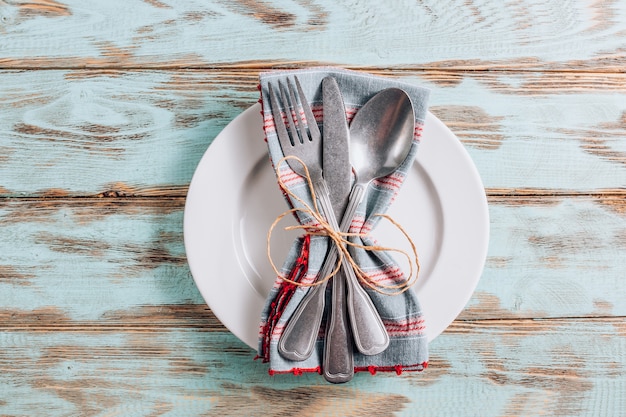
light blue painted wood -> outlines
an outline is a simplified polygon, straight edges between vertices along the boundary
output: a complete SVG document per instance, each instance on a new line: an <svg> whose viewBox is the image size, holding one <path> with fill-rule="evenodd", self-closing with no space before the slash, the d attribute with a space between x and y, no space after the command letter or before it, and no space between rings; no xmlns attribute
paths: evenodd
<svg viewBox="0 0 626 417"><path fill-rule="evenodd" d="M182 208L138 207L102 207L94 209L91 203L77 206L73 204L39 208L17 202L0 207L0 222L3 236L0 240L0 250L3 254L0 266L7 268L6 279L0 280L0 309L35 310L53 307L71 319L96 320L106 313L146 305L193 303L203 303L187 267L183 244L182 227Z"/></svg>
<svg viewBox="0 0 626 417"><path fill-rule="evenodd" d="M465 314L470 318L474 310L477 318L486 317L573 317L603 315L626 316L626 306L623 301L626 288L622 288L626 271L626 240L626 214L623 209L625 200L612 208L592 199L578 198L574 199L554 199L551 204L546 198L539 204L528 203L524 205L502 204L490 204L491 233L486 267L474 297L471 301Z"/></svg>
<svg viewBox="0 0 626 417"><path fill-rule="evenodd" d="M275 0L260 3L245 1L178 2L173 0L141 1L89 1L69 0L62 2L48 1L8 1L0 3L2 37L0 37L0 63L10 66L82 67L87 66L109 67L122 65L128 67L210 65L230 64L253 65L260 61L321 62L357 66L388 68L392 66L428 66L480 68L515 66L523 68L604 68L618 70L623 67L626 41L622 35L626 27L626 5L622 2L559 1L529 0L507 3L484 0L469 3L459 0L385 3L374 0L354 2L349 0L306 2Z"/></svg>
<svg viewBox="0 0 626 417"><path fill-rule="evenodd" d="M0 415L186 415L296 415L385 416L621 415L626 407L625 251L626 247L626 74L626 3L543 0L509 2L448 0L412 2L271 0L266 2L234 1L113 0L109 1L0 0ZM223 328L206 308L187 268L182 241L182 213L185 191L200 158L226 123L257 100L258 71L278 66L314 65L321 63L347 66L423 84L432 89L431 110L462 139L488 188L492 235L486 267L477 291L458 320L431 344L431 365L424 374L359 375L347 386L330 386L317 375L269 377L250 349Z"/></svg>
<svg viewBox="0 0 626 417"><path fill-rule="evenodd" d="M393 415L400 416L447 416L558 415L620 415L626 404L622 395L626 382L619 372L626 364L626 339L615 334L616 323L590 321L582 324L548 320L539 326L513 322L453 330L445 333L431 344L431 366L424 373L386 374L357 374L350 386L327 385L319 375L268 377L265 365L252 359L254 354L230 334L173 329L161 332L121 331L100 332L87 329L79 332L3 332L0 337L2 375L0 379L4 402L0 404L2 415L121 415L146 416L155 414L196 416L293 415L305 408L316 415L359 416Z"/></svg>
<svg viewBox="0 0 626 417"><path fill-rule="evenodd" d="M148 194L159 188L166 194L170 188L186 189L197 164L215 136L240 112L258 100L258 72L250 71L239 77L229 74L194 71L77 72L73 71L0 72L0 148L2 152L0 170L0 195L23 196L47 194L90 195L113 189ZM588 190L626 188L626 128L622 121L626 112L626 75L611 76L615 88L596 87L594 77L560 81L548 77L549 87L523 87L542 80L542 74L462 75L451 84L445 74L408 72L402 74L406 81L432 88L431 109L463 140L482 177L485 186L491 189L518 188L570 190Z"/></svg>
<svg viewBox="0 0 626 417"><path fill-rule="evenodd" d="M182 198L176 204L145 201L132 204L100 203L96 200L58 201L53 204L15 201L0 204L0 226L2 230L0 273L7 278L0 279L0 308L30 311L54 307L58 313L74 320L96 320L117 311L128 313L145 305L203 304L186 264L182 232ZM470 319L577 317L602 315L625 316L626 312L623 296L626 292L626 260L622 255L626 249L624 203L616 206L621 212L597 203L592 198L554 199L539 205L496 203L490 204L491 238L486 267L476 293L463 317Z"/></svg>
<svg viewBox="0 0 626 417"><path fill-rule="evenodd" d="M176 94L176 73L133 73L124 75L90 74L84 77L74 73L62 71L7 72L0 78L5 85L3 97L1 145L5 151L1 171L1 186L20 196L43 190L60 189L73 194L89 194L113 188L115 183L121 182L133 187L152 187L152 184L179 185L188 184L199 159L217 133L241 110L237 106L237 93L222 99L197 88L197 84L206 79L204 74L193 74L181 95ZM254 102L255 91L251 88L244 98L245 105Z"/></svg>

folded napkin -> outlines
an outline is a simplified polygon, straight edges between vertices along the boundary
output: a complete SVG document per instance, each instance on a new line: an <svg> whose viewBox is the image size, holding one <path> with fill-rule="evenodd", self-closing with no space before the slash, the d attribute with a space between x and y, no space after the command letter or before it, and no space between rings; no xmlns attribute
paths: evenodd
<svg viewBox="0 0 626 417"><path fill-rule="evenodd" d="M276 135L275 126L270 106L268 83L282 81L289 77L297 76L312 108L318 124L322 127L322 99L321 80L330 74L336 79L343 95L348 121L368 99L385 88L394 87L403 89L410 97L414 107L416 126L414 139L409 155L397 171L384 178L373 181L368 190L367 197L358 209L350 231L358 233L368 233L367 237L355 239L366 245L375 245L374 228L381 218L373 215L385 212L399 190L414 160L427 110L429 91L424 88L362 73L333 68L317 68L302 70L268 72L260 74L261 100L263 107L264 128L270 159L275 169L284 156ZM386 295L366 288L385 325L390 337L389 347L382 353L370 356L363 355L354 349L355 372L368 371L373 374L378 371L393 371L399 373L410 370L422 371L427 365L428 351L424 320L419 302L413 291L409 290L397 295ZM310 287L291 285L278 276L262 311L260 326L258 356L270 364L269 374L286 373L321 372L324 339L325 319L322 323L313 355L306 360L296 362L283 358L278 351L278 342L287 322ZM322 278L317 276L327 252L329 241L328 237L303 235L295 241L280 271L281 275L297 282L310 283ZM354 249L353 258L370 279L385 285L392 285L404 282L406 277L396 262L385 252L370 253L362 249ZM286 163L281 163L278 173L287 189L310 205L313 203L306 180L293 172ZM314 222L310 215L297 212L298 221L302 224ZM301 205L285 192L288 204L292 207ZM327 290L327 310L330 303L330 281Z"/></svg>

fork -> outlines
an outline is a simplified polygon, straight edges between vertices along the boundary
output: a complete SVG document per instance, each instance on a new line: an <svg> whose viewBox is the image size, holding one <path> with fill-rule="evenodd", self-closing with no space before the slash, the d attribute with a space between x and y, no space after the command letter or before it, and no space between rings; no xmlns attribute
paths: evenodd
<svg viewBox="0 0 626 417"><path fill-rule="evenodd" d="M277 135L284 155L297 157L305 164L314 189L325 217L334 230L340 230L330 200L328 187L323 177L322 160L322 137L310 107L297 77L295 89L291 80L287 80L287 90L280 82L278 87L287 118L287 127L283 122L279 100L272 84L269 85L270 104L275 122ZM334 276L333 289L343 296L333 297L334 326L327 331L323 370L325 378L331 382L346 382L353 378L354 369L351 334L348 328L345 303L345 281L339 272ZM289 359L301 361L310 356L321 323L325 297L315 295L320 291L324 292L326 287L326 282L311 288L288 324L278 345L282 355ZM302 333L313 332L312 336L303 337L311 343L303 352L288 348L284 344L292 332ZM337 255L337 248L332 244L329 253L319 274L324 277L332 273ZM287 159L287 163L293 171L302 176L307 174L302 164L292 159ZM305 311L312 313L306 326L297 325L297 318ZM296 98L296 87L300 100L301 112ZM305 306L310 302L315 303L312 308ZM294 121L292 110L296 116Z"/></svg>

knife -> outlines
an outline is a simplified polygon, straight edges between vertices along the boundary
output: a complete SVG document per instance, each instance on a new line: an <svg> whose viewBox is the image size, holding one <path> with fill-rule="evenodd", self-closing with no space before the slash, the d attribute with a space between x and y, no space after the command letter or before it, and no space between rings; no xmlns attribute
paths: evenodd
<svg viewBox="0 0 626 417"><path fill-rule="evenodd" d="M351 186L351 167L349 153L349 130L343 98L336 79L330 76L323 79L322 83L323 103L323 139L322 162L324 179L328 186L330 198L336 219L341 219L348 203ZM348 321L346 306L346 278L342 267L332 280L332 298L326 332L323 363L323 372L326 380L335 383L340 383L350 381L354 374L353 346L352 335Z"/></svg>

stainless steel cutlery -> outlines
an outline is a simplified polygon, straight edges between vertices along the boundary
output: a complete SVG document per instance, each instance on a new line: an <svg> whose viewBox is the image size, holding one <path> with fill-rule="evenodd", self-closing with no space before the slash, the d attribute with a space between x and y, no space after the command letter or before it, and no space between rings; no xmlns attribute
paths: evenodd
<svg viewBox="0 0 626 417"><path fill-rule="evenodd" d="M334 230L348 231L357 208L365 196L368 184L374 179L390 174L405 160L412 142L414 123L412 104L405 92L398 89L386 89L374 96L358 112L349 129L342 97L337 81L327 76L322 82L324 124L322 137L306 97L297 78L293 82L288 79L286 84L269 85L270 103L280 145L285 156L295 156L301 160L287 159L289 166L301 176L305 176L304 163L326 220ZM371 355L383 352L389 344L389 337L378 313L370 298L359 282L351 265L344 259L340 271L332 280L332 304L327 323L323 364L324 377L331 383L348 382L353 376L353 344L362 354ZM279 341L279 353L286 358L297 362L307 359L312 353L322 320L325 301L326 284L311 287L290 319ZM338 248L331 242L324 264L319 273L319 279L326 277L336 268ZM355 183L351 186L351 170L355 170ZM285 123L280 109L281 104L285 114Z"/></svg>

